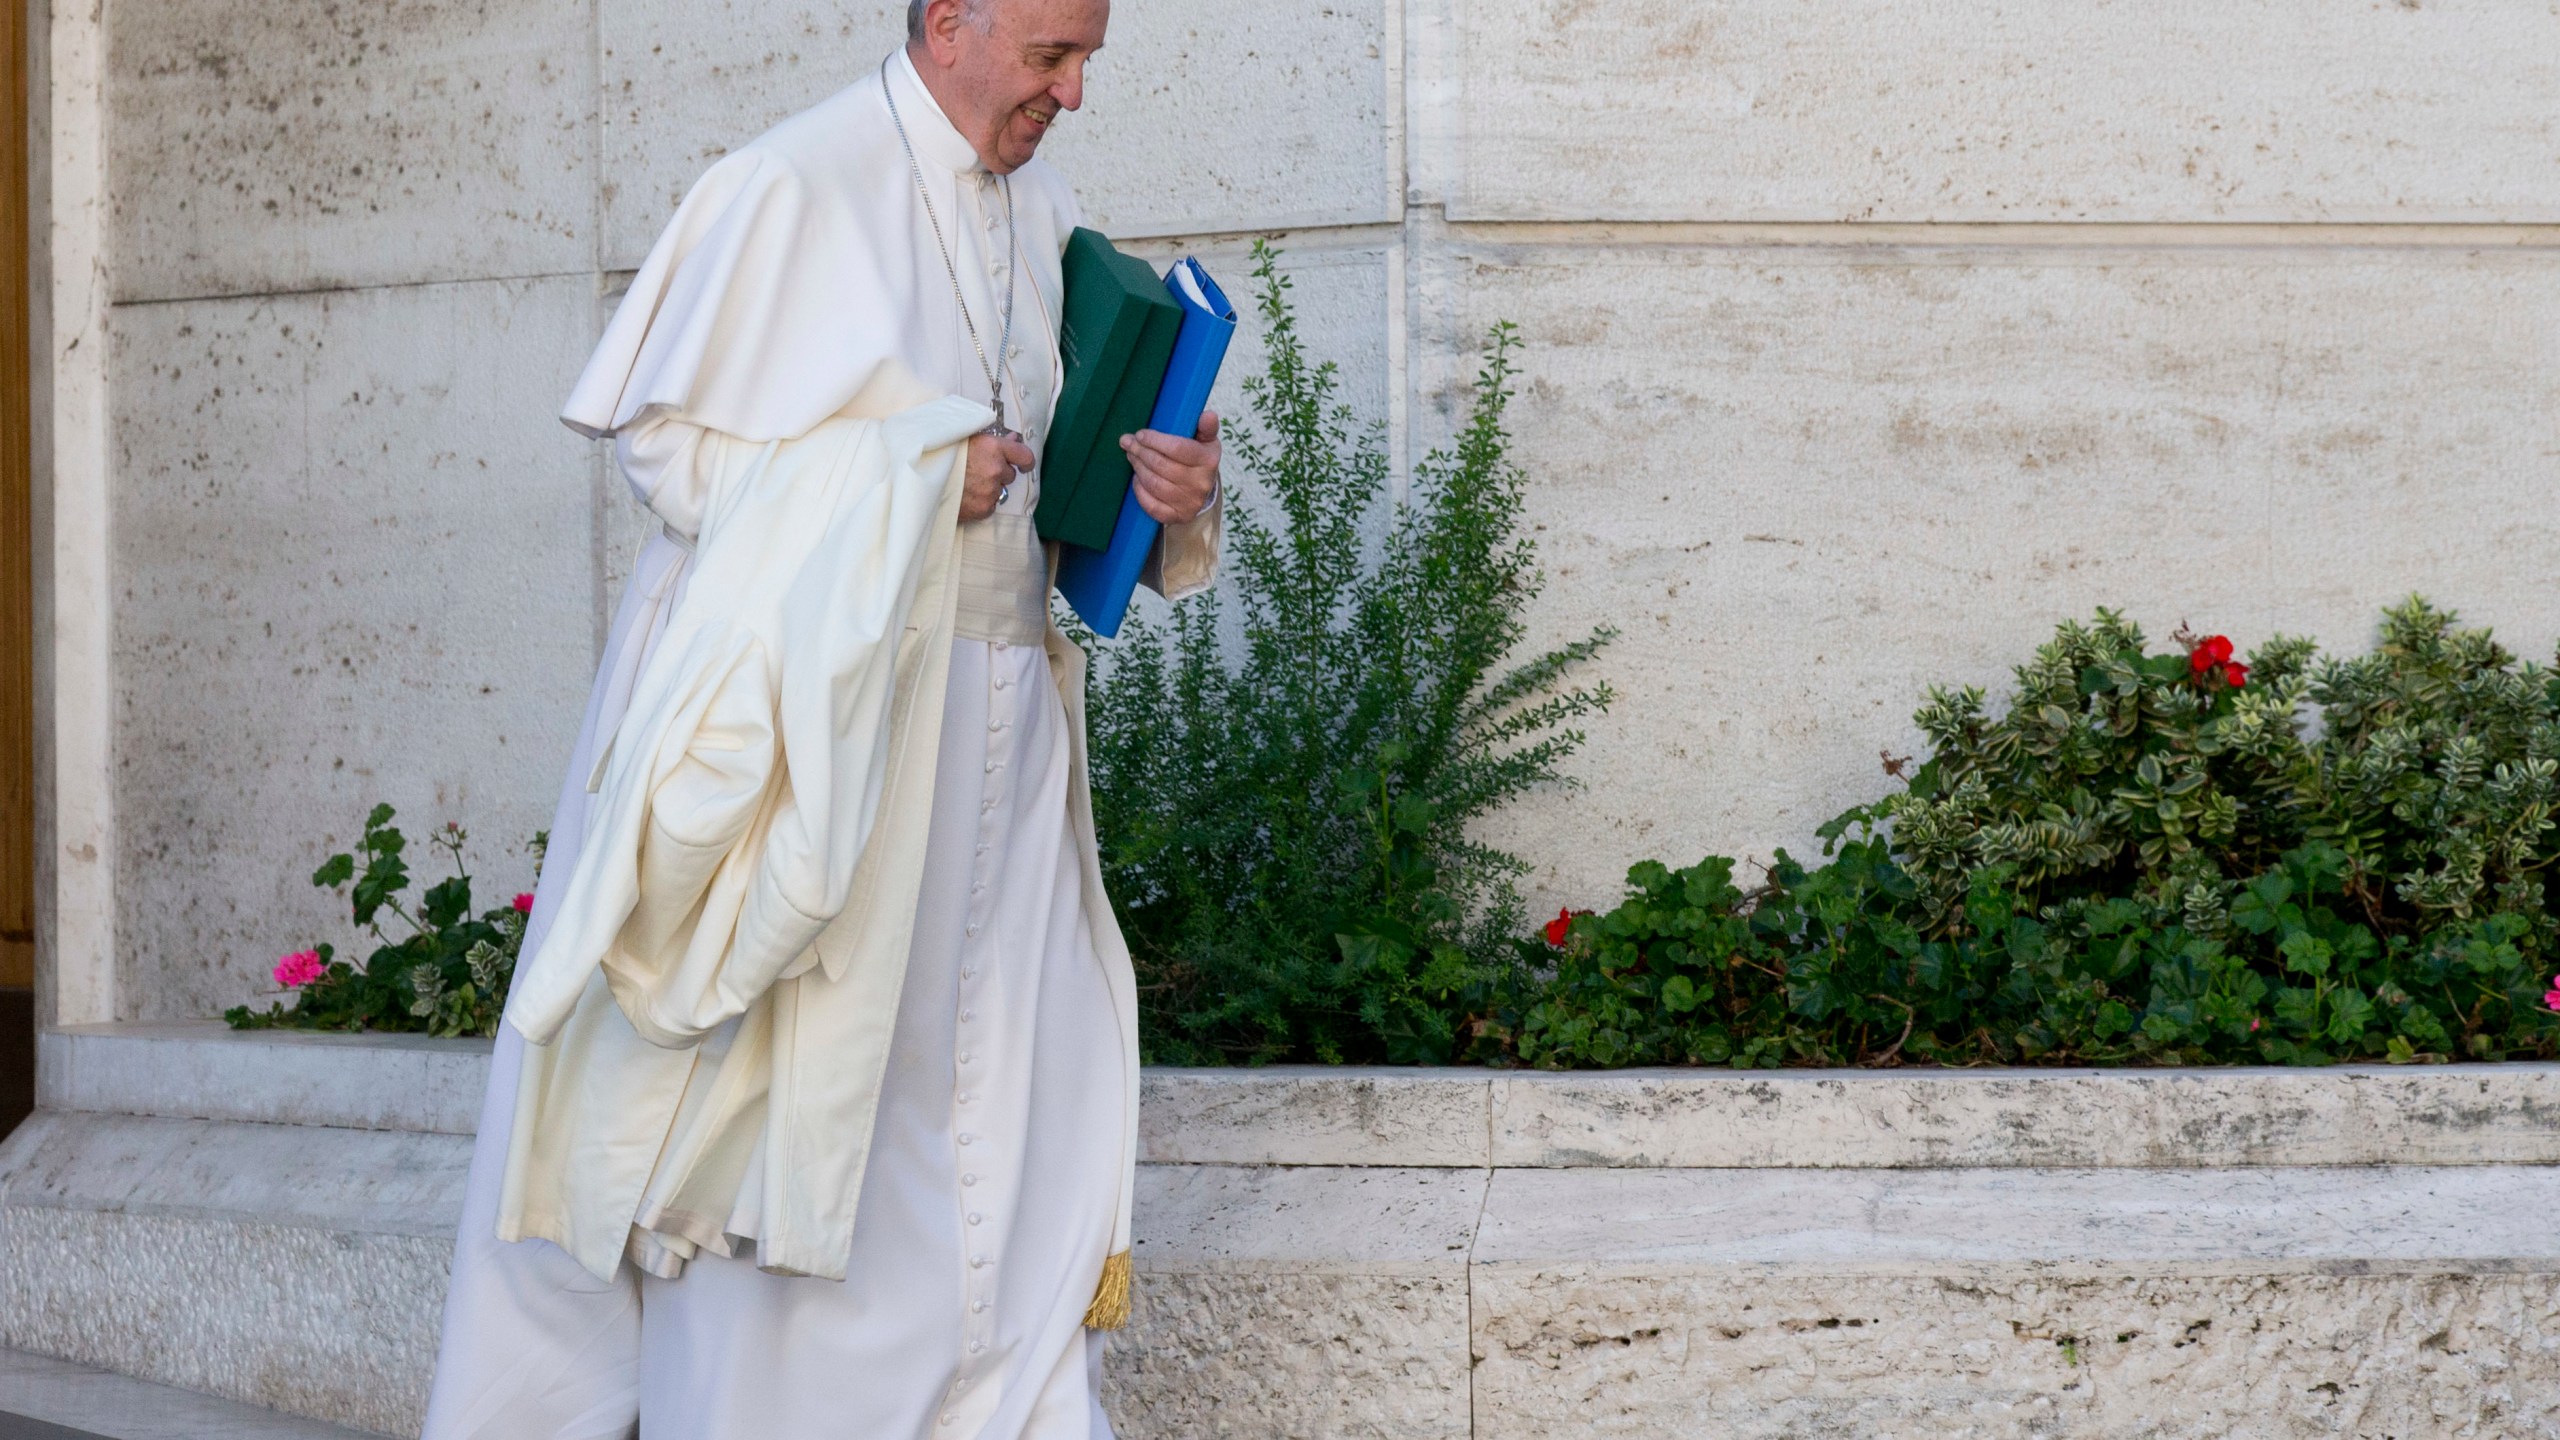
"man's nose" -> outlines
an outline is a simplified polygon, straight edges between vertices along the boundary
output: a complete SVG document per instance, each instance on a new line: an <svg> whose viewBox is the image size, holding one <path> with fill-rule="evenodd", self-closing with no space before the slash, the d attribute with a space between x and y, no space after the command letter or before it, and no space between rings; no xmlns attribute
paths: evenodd
<svg viewBox="0 0 2560 1440"><path fill-rule="evenodd" d="M1063 78L1051 87L1050 93L1062 109L1072 111L1080 109L1084 86L1084 61L1080 58L1070 62L1070 67Z"/></svg>

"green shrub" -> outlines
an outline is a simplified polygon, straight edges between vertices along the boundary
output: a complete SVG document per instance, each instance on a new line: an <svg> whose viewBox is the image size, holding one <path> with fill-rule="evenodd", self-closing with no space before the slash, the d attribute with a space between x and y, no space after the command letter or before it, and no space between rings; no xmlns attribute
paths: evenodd
<svg viewBox="0 0 2560 1440"><path fill-rule="evenodd" d="M1089 725L1093 801L1108 882L1138 967L1146 1049L1154 1061L1290 1060L1434 1062L1454 1057L1509 966L1522 913L1511 882L1521 863L1468 837L1468 825L1533 786L1551 781L1583 737L1570 723L1608 704L1608 687L1569 688L1566 674L1607 642L1605 631L1514 664L1524 610L1541 583L1530 544L1518 535L1523 480L1506 456L1513 332L1495 329L1458 444L1415 467L1409 498L1393 502L1383 434L1339 402L1336 370L1306 357L1272 250L1258 247L1255 271L1270 339L1266 369L1246 384L1255 416L1229 430L1236 471L1257 481L1259 505L1229 504L1226 566L1216 590L1176 605L1161 625L1133 619L1121 642L1097 652Z"/></svg>
<svg viewBox="0 0 2560 1440"><path fill-rule="evenodd" d="M377 943L361 966L339 959L327 943L279 959L274 977L291 995L291 1004L231 1008L224 1017L233 1028L408 1032L447 1036L495 1036L524 936L533 896L520 893L511 904L472 915L471 881L461 858L468 834L453 823L430 835L429 844L447 853L455 874L421 893L414 914L400 898L410 885L405 836L395 827L393 807L380 804L369 814L356 852L332 855L312 876L315 887L347 887L353 921ZM530 845L538 875L548 835L538 833ZM382 929L385 918L399 921L408 932L396 941Z"/></svg>
<svg viewBox="0 0 2560 1440"><path fill-rule="evenodd" d="M2184 637L2175 653L2145 654L2142 634L2114 613L2066 626L2017 673L2017 696L1995 717L1980 690L1934 691L1915 719L1935 750L1896 794L1824 826L1827 862L1810 869L1784 854L1747 889L1721 857L1681 871L1637 865L1625 901L1606 914L1571 917L1549 967L1513 985L1489 1034L1529 1064L2200 1063L2551 1057L2560 1032L2545 992L2556 942L2541 875L2554 861L2555 774L2560 774L2560 681L2417 598L2388 611L2373 655L2322 661L2309 641L2276 639L2233 668L2227 641Z"/></svg>

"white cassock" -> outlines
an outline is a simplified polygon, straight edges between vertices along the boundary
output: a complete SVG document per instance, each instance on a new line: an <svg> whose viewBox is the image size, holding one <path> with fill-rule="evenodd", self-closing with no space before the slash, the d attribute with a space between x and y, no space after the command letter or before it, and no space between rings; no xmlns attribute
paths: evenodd
<svg viewBox="0 0 2560 1440"><path fill-rule="evenodd" d="M737 1440L1109 1436L1096 1393L1103 1336L1082 1324L1125 1192L1122 1132L1126 1058L1109 975L1092 939L1086 864L1070 818L1073 730L1046 652L1049 572L1032 524L1038 477L1026 474L991 519L962 529L957 614L913 935L842 1283L759 1271L751 1244L713 1234L685 1260L598 1277L547 1242L502 1243L494 1233L526 1042L503 1026L475 1149L425 1436L446 1440ZM524 953L537 952L579 850L598 745L620 724L636 677L684 592L705 477L764 442L787 438L846 398L841 353L792 369L807 394L739 389L737 369L703 365L654 396L641 375L605 424L634 491L667 525L641 553L614 624L564 788ZM1060 245L1077 220L1071 194L1037 162L1013 178L1021 274L1007 273L1004 191L926 92L901 51L888 73L967 302L992 357L1009 277L1018 285L1013 348L1005 355L1007 421L1040 450L1056 394ZM945 392L980 400L986 388L939 253L918 218L911 283L878 295L796 297L814 312L795 340L896 359ZM1159 587L1177 593L1205 585L1219 526L1214 512L1169 540ZM779 130L887 125L879 80L866 80ZM771 165L749 146L723 166ZM733 1025L703 1043L715 1056Z"/></svg>

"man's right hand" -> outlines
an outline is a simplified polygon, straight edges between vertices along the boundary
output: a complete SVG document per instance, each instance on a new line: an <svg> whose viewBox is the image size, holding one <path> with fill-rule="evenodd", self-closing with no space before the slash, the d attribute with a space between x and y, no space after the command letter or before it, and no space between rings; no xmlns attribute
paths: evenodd
<svg viewBox="0 0 2560 1440"><path fill-rule="evenodd" d="M969 440L965 487L960 506L960 523L969 523L985 519L997 510L1000 494L1017 479L1019 474L1036 466L1037 458L1019 436L1009 433L976 435Z"/></svg>

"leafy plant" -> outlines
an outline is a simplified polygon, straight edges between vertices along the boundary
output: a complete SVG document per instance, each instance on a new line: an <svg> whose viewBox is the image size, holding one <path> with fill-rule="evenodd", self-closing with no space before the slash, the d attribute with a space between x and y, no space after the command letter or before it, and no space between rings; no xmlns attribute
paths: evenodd
<svg viewBox="0 0 2560 1440"><path fill-rule="evenodd" d="M2017 696L1996 716L1980 690L1934 691L1916 718L1935 752L1924 765L1888 760L1905 789L1822 828L1828 861L1810 869L1781 852L1761 883L1745 891L1721 857L1678 872L1638 865L1625 901L1605 915L1561 916L1549 969L1514 983L1493 1030L1529 1064L2193 1063L2544 1057L2560 1054L2559 989L2544 989L2560 942L2543 894L2560 798L2560 680L2416 597L2386 612L2374 654L2324 661L2309 641L2277 638L2239 665L2223 637L2179 636L2178 651L2146 655L2141 632L2110 611L2064 627L2017 674Z"/></svg>
<svg viewBox="0 0 2560 1440"><path fill-rule="evenodd" d="M1156 1061L1442 1061L1462 1052L1512 958L1520 861L1469 836L1471 824L1528 790L1553 781L1583 738L1571 723L1609 704L1608 686L1570 687L1568 674L1608 642L1606 629L1515 664L1540 574L1519 526L1523 484L1503 429L1518 341L1508 325L1494 328L1458 442L1415 467L1407 499L1393 500L1383 432L1341 402L1336 367L1308 359L1272 249L1257 245L1255 273L1269 336L1268 365L1246 384L1255 417L1229 431L1238 468L1259 483L1259 506L1230 502L1226 570L1217 590L1179 603L1159 625L1133 619L1118 645L1100 648L1089 720L1093 800L1106 874L1138 967L1146 1049Z"/></svg>
<svg viewBox="0 0 2560 1440"><path fill-rule="evenodd" d="M369 814L355 852L332 855L311 877L316 887L347 890L353 920L377 943L361 966L340 959L327 943L282 958L275 979L292 992L291 1004L277 1002L260 1011L241 1005L226 1012L225 1021L239 1029L280 1028L409 1032L445 1036L493 1036L501 1017L531 908L531 894L518 895L511 904L472 915L471 880L462 860L467 833L451 822L429 836L429 845L448 854L454 874L420 893L414 912L401 898L410 886L406 838L393 824L394 808L379 804ZM530 844L538 874L548 835L539 833ZM399 922L408 932L395 941L383 928L385 919Z"/></svg>

